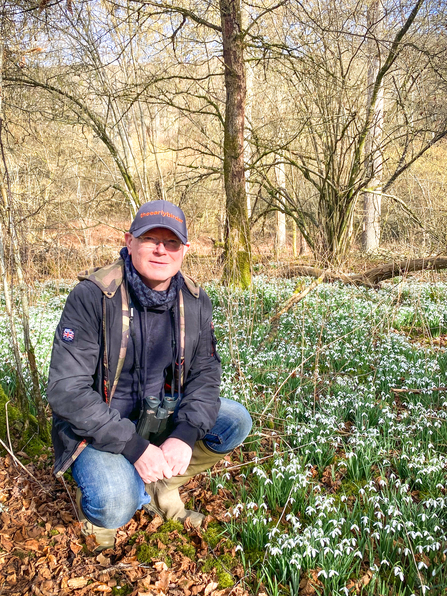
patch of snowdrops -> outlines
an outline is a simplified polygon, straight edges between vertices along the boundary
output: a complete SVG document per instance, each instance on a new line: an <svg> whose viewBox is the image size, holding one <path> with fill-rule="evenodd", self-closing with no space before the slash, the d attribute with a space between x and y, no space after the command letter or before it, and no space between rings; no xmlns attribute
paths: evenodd
<svg viewBox="0 0 447 596"><path fill-rule="evenodd" d="M320 286L281 318L278 333L267 341L268 321L295 289L292 281L271 281L258 276L250 292L230 292L215 285L208 288L215 305L215 325L223 367L223 396L243 402L254 415L254 432L246 447L261 457L268 455L268 446L274 452L249 469L243 467L245 490L228 523L247 564L253 566L271 592L297 594L309 580L318 594L401 594L447 593L447 377L447 354L433 339L447 332L447 284L410 283L388 284L378 291L333 284Z"/></svg>
<svg viewBox="0 0 447 596"><path fill-rule="evenodd" d="M357 593L377 595L447 594L447 354L437 338L447 332L447 284L405 282L387 284L377 291L334 284L322 284L282 317L277 332L269 337L269 320L295 291L296 280L270 280L258 275L250 291L236 291L213 284L206 287L214 305L214 322L223 369L222 396L242 402L252 414L254 426L245 448L253 461L240 468L241 482L233 483L228 472L212 480L212 487L234 490L235 503L228 513L228 529L246 566L271 594L297 594L309 581L319 595L332 596ZM53 335L71 284L46 284L34 287L31 311L31 332L43 385L47 375ZM9 339L1 342L2 386L11 391L14 385L14 366ZM8 318L4 313L0 318L0 331L5 339L10 337ZM20 317L14 319L20 332Z"/></svg>

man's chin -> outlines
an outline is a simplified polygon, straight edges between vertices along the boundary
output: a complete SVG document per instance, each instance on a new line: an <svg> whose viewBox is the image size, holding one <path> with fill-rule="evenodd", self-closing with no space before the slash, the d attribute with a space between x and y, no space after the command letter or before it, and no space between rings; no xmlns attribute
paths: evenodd
<svg viewBox="0 0 447 596"><path fill-rule="evenodd" d="M144 277L143 280L146 285L150 288L156 291L163 291L168 289L173 276L166 278L166 276L160 275L156 276L156 275L149 277Z"/></svg>

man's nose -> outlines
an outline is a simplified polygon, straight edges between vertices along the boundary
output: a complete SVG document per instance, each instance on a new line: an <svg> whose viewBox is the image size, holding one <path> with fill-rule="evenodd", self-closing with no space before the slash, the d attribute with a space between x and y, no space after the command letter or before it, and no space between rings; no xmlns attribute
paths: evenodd
<svg viewBox="0 0 447 596"><path fill-rule="evenodd" d="M163 241L162 240L158 240L156 245L155 247L155 251L160 254L166 254L166 249Z"/></svg>

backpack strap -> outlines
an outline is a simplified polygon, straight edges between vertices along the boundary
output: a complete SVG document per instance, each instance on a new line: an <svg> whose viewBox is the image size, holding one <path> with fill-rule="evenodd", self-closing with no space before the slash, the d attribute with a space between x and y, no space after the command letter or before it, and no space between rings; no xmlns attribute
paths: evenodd
<svg viewBox="0 0 447 596"><path fill-rule="evenodd" d="M121 290L122 306L122 332L120 349L116 372L110 395L110 401L114 395L125 360L129 338L130 318L129 297L124 283L121 283L120 290Z"/></svg>
<svg viewBox="0 0 447 596"><path fill-rule="evenodd" d="M87 279L97 285L103 293L103 318L102 325L104 346L103 365L104 368L103 393L105 401L109 406L115 392L125 360L129 338L129 323L130 313L128 292L123 281L123 274L124 264L121 258L110 265L102 268L97 268L87 271L81 273L78 277L81 281ZM119 287L121 295L122 327L121 342L116 372L112 387L110 387L109 370L108 340L107 333L107 299L113 298Z"/></svg>
<svg viewBox="0 0 447 596"><path fill-rule="evenodd" d="M186 334L185 317L185 313L183 292L180 289L179 296L179 321L180 343L179 355L180 361L180 367L176 367L176 376L178 376L178 372L180 369L180 387L183 388L184 381L185 363L185 338ZM178 386L177 382L175 386Z"/></svg>

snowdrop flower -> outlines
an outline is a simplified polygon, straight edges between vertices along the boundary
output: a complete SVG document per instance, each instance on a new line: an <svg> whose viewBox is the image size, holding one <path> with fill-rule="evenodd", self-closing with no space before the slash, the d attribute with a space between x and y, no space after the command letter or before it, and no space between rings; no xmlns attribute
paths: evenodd
<svg viewBox="0 0 447 596"><path fill-rule="evenodd" d="M398 566L396 566L393 571L394 571L394 574L396 577L399 576L399 578L403 583L404 579L404 575L401 568Z"/></svg>

